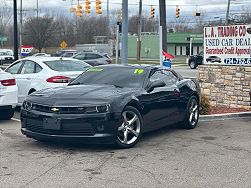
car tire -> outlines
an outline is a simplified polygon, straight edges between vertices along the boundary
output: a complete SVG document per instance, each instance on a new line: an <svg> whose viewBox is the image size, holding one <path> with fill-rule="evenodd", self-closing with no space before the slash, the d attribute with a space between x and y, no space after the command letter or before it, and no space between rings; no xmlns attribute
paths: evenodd
<svg viewBox="0 0 251 188"><path fill-rule="evenodd" d="M199 105L198 98L194 96L192 96L191 98L190 96L189 102L188 100L186 111L185 118L182 123L182 125L181 123L182 128L188 129L192 129L196 127L198 123L199 117Z"/></svg>
<svg viewBox="0 0 251 188"><path fill-rule="evenodd" d="M127 105L121 114L121 119L120 124L117 129L116 140L116 146L122 149L129 148L130 148L137 144L140 139L142 135L142 121L143 123L142 117L138 110L135 108Z"/></svg>
<svg viewBox="0 0 251 188"><path fill-rule="evenodd" d="M196 69L197 67L197 63L196 65L195 61L191 61L189 65L191 69Z"/></svg>
<svg viewBox="0 0 251 188"><path fill-rule="evenodd" d="M12 109L1 111L0 110L1 115L0 118L2 120L7 120L11 119L14 115L14 111L15 111L13 107Z"/></svg>

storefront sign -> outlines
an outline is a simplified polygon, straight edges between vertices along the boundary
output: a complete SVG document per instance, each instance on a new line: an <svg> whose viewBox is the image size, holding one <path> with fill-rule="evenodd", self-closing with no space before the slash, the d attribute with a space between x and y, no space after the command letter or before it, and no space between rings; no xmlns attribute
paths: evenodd
<svg viewBox="0 0 251 188"><path fill-rule="evenodd" d="M204 30L204 64L211 64L234 65L240 65L251 66L251 25L230 25L232 26L227 26L205 27Z"/></svg>

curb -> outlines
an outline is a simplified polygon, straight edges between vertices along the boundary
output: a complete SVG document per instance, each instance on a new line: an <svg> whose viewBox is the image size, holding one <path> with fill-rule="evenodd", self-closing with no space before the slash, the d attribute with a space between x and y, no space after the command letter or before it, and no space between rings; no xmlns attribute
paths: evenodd
<svg viewBox="0 0 251 188"><path fill-rule="evenodd" d="M203 121L216 120L220 120L232 118L245 117L251 117L251 110L250 112L246 112L234 113L216 114L212 115L200 115L200 116L199 120Z"/></svg>

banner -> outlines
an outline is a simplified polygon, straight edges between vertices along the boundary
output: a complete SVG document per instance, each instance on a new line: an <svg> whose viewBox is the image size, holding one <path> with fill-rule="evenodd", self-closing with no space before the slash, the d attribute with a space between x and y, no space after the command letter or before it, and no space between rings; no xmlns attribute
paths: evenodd
<svg viewBox="0 0 251 188"><path fill-rule="evenodd" d="M28 56L31 52L33 48L33 46L23 45L21 47L21 55L24 56Z"/></svg>
<svg viewBox="0 0 251 188"><path fill-rule="evenodd" d="M234 65L240 65L251 66L251 25L230 25L232 26L227 26L205 27L204 30L204 64L211 64Z"/></svg>

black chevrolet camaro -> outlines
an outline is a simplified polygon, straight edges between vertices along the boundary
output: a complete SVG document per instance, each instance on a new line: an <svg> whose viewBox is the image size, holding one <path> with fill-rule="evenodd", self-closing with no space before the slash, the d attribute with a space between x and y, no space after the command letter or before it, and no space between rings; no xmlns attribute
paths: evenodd
<svg viewBox="0 0 251 188"><path fill-rule="evenodd" d="M200 98L198 85L192 79L184 79L174 71L166 68L154 66L126 65L104 65L90 68L66 86L42 90L29 95L23 104L21 110L21 129L22 133L29 137L39 140L78 141L89 143L115 143L121 148L128 148L133 146L140 140L142 133L153 130L172 124L178 123L188 129L195 128L198 122L199 114L199 100Z"/></svg>

